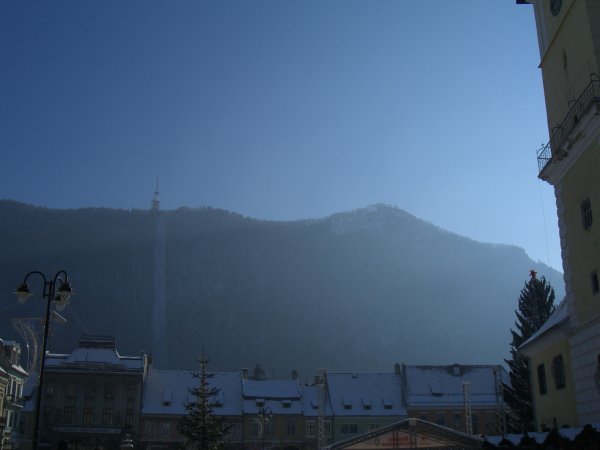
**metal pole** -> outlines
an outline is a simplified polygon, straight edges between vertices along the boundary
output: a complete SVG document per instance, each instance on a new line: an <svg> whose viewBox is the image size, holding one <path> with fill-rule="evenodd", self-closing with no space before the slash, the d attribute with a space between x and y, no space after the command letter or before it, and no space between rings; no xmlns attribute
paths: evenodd
<svg viewBox="0 0 600 450"><path fill-rule="evenodd" d="M44 325L44 333L42 342L41 361L36 396L36 400L34 424L32 443L32 450L38 450L39 423L41 410L41 399L42 393L45 362L46 347L49 329L49 323L51 302L54 296L56 276L54 281L46 282L44 278L45 289L47 288L46 296L47 300L47 304Z"/></svg>

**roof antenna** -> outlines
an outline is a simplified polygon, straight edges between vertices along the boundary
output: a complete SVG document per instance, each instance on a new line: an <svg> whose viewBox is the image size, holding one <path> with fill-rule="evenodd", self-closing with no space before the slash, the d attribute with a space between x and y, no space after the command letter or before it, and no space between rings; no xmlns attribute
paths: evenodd
<svg viewBox="0 0 600 450"><path fill-rule="evenodd" d="M152 198L151 205L151 210L154 211L158 211L160 206L159 193L159 184L158 175L156 179L155 190Z"/></svg>

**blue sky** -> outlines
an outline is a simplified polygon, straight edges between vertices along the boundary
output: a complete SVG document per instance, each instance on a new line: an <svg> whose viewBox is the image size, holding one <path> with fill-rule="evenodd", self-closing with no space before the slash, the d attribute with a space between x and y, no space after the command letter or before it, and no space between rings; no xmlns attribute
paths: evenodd
<svg viewBox="0 0 600 450"><path fill-rule="evenodd" d="M552 187L537 179L536 150L548 137L533 11L510 0L366 1L345 0L79 1L6 1L0 2L0 153L1 197L56 208L91 206L147 209L158 175L163 209L211 205L258 218L283 220L318 217L379 202L392 204L441 227L480 241L521 245L531 257L561 269L555 202Z"/></svg>

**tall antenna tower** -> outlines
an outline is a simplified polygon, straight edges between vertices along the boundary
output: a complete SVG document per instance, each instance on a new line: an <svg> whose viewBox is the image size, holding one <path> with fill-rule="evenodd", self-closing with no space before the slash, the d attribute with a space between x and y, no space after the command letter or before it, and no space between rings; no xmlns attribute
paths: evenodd
<svg viewBox="0 0 600 450"><path fill-rule="evenodd" d="M151 210L154 211L158 211L160 206L159 193L159 187L158 176L156 179L155 190L152 198L151 205Z"/></svg>
<svg viewBox="0 0 600 450"><path fill-rule="evenodd" d="M466 433L472 435L473 433L473 426L471 410L470 395L470 382L466 381L462 381L463 393L464 404L465 418L465 429Z"/></svg>
<svg viewBox="0 0 600 450"><path fill-rule="evenodd" d="M326 369L320 369L319 380L317 384L319 391L318 410L317 433L318 440L317 447L320 450L327 446L328 442L328 438L325 427L325 421L327 402L327 382Z"/></svg>
<svg viewBox="0 0 600 450"><path fill-rule="evenodd" d="M504 401L503 389L502 376L501 368L495 368L494 371L495 384L496 398L496 407L497 431L504 436L507 432L506 415Z"/></svg>

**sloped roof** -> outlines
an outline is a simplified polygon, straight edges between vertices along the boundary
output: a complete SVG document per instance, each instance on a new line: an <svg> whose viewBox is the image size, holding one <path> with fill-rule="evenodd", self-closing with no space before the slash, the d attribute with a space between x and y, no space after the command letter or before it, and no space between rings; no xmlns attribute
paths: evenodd
<svg viewBox="0 0 600 450"><path fill-rule="evenodd" d="M330 445L325 449L332 450L346 449L350 450L367 449L380 450L406 448L413 448L410 441L411 435L414 436L415 442L419 448L434 448L438 447L445 448L480 449L484 442L482 438L453 430L449 428L414 418L410 418L377 429Z"/></svg>
<svg viewBox="0 0 600 450"><path fill-rule="evenodd" d="M47 368L68 368L85 367L88 369L99 368L105 368L109 366L113 369L142 371L145 363L145 358L142 356L138 357L132 356L121 356L115 348L95 348L79 347L69 354L57 354L47 353L45 364Z"/></svg>
<svg viewBox="0 0 600 450"><path fill-rule="evenodd" d="M498 402L495 371L499 372L500 378L504 383L509 383L508 374L502 366L482 365L418 366L405 365L407 403L409 407L422 406L460 406L464 404L463 389L463 382L469 382L470 401L473 406L482 405L493 405Z"/></svg>
<svg viewBox="0 0 600 450"><path fill-rule="evenodd" d="M243 412L247 414L258 414L261 409L269 409L274 415L291 414L293 415L302 414L303 410L303 403L301 397L302 393L298 381L294 379L290 380L268 380L260 381L243 379L242 384L243 406Z"/></svg>
<svg viewBox="0 0 600 450"><path fill-rule="evenodd" d="M317 417L319 413L319 407L321 394L319 386L302 386L302 407L304 416L311 417ZM330 403L328 401L325 405L325 416L331 416L333 415Z"/></svg>
<svg viewBox="0 0 600 450"><path fill-rule="evenodd" d="M148 374L144 394L142 414L177 415L182 415L186 413L184 403L194 401L195 397L189 395L188 389L198 385L198 379L194 377L190 371L172 370L163 370L151 369ZM215 415L228 416L242 415L241 399L241 374L237 372L215 372L209 382L210 387L220 389L219 400L223 406L215 409Z"/></svg>
<svg viewBox="0 0 600 450"><path fill-rule="evenodd" d="M289 399L294 398L299 399L301 393L299 384L297 380L268 380L260 381L243 379L242 384L242 391L244 398L259 398L282 399Z"/></svg>
<svg viewBox="0 0 600 450"><path fill-rule="evenodd" d="M327 373L327 383L329 391L329 399L334 416L402 416L407 415L402 399L401 380L400 376L393 373Z"/></svg>
<svg viewBox="0 0 600 450"><path fill-rule="evenodd" d="M568 312L566 297L556 308L555 310L548 319L531 337L521 344L519 349L523 349L554 328L559 326L563 323L569 319Z"/></svg>

